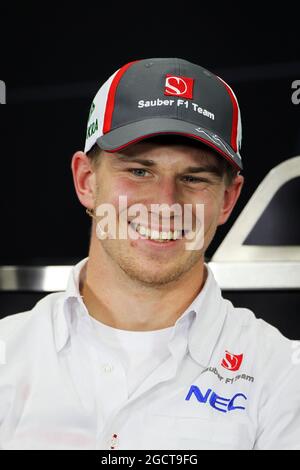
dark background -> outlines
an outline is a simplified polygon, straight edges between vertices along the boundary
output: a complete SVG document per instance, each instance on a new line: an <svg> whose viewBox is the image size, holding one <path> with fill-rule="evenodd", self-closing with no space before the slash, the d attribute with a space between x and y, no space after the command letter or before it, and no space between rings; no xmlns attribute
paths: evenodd
<svg viewBox="0 0 300 470"><path fill-rule="evenodd" d="M1 6L1 48L0 79L5 81L7 89L7 106L0 106L0 134L1 180L0 193L1 227L0 265L23 265L73 264L88 254L90 220L75 193L70 166L73 153L77 150L83 150L89 106L99 87L119 67L132 60L155 57L180 57L201 65L225 79L233 89L239 101L242 116L243 132L242 154L246 181L240 198L229 221L219 229L206 254L209 260L260 182L273 167L286 159L300 154L300 106L292 103L292 81L300 79L300 14L295 3L285 2L277 6L269 4L264 11L262 3L247 3L205 4L197 2L125 4L113 3L108 7L99 2L97 8L91 3L47 6L27 3ZM294 317L293 330L298 327L296 337L300 337L300 320L298 316L299 294L286 292L283 304L290 298ZM237 302L256 309L257 299L248 293ZM269 297L261 297L266 316L272 317ZM299 218L292 230L299 245ZM286 334L289 328L282 326Z"/></svg>

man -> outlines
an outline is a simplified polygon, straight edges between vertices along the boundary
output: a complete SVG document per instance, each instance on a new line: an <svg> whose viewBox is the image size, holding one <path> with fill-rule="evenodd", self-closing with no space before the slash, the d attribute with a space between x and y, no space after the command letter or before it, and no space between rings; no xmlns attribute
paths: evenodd
<svg viewBox="0 0 300 470"><path fill-rule="evenodd" d="M6 346L6 363L1 365L0 386L0 446L4 449L271 449L300 449L300 371L293 358L292 342L246 308L236 308L224 298L205 259L205 252L219 226L227 221L239 197L244 182L240 152L241 124L239 105L233 91L223 80L201 67L181 59L146 59L127 64L111 76L99 90L92 104L88 122L85 150L74 153L71 166L77 196L93 220L88 257L80 261L72 270L66 291L50 294L39 301L32 310L7 317L0 321L0 338Z"/></svg>

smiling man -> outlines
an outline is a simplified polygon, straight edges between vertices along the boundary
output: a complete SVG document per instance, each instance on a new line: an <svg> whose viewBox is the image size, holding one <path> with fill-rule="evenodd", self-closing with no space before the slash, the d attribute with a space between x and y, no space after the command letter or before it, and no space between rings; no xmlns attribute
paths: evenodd
<svg viewBox="0 0 300 470"><path fill-rule="evenodd" d="M204 254L212 239L218 226L227 220L239 195L243 181L241 174L233 178L233 172L227 169L225 160L218 159L216 152L203 144L180 136L152 137L142 142L132 144L129 148L113 154L95 149L88 156L80 151L74 155L72 164L75 187L81 203L92 210L104 204L111 204L119 215L116 221L116 234L122 213L119 209L119 198L126 194L128 211L133 205L139 204L145 207L149 216L134 226L130 221L127 239L103 238L100 244L97 235L95 209L86 279L82 291L86 305L92 316L115 328L130 330L155 330L171 326L200 291L206 275L204 268ZM196 204L203 204L205 209L203 223L204 231L202 249L187 249L187 238L181 234L174 240L174 216L164 220L166 231L159 221L159 214L155 207L163 204L171 208L178 204L181 208L192 207L192 222L196 217ZM151 226L151 217L155 213L158 217L157 223ZM138 232L138 237L130 237L132 229ZM143 296L143 307L141 311L141 296ZM101 280L105 271L105 283Z"/></svg>
<svg viewBox="0 0 300 470"><path fill-rule="evenodd" d="M6 347L6 361L0 365L0 448L5 449L267 449L300 449L300 367L293 360L293 343L246 308L237 308L224 298L209 266L205 261L205 253L220 225L226 223L236 204L244 183L240 151L241 141L241 122L239 106L235 95L227 83L204 68L181 59L144 59L126 64L111 76L98 91L92 103L88 120L85 149L74 153L71 166L76 194L92 219L89 255L72 268L66 291L46 295L32 310L7 317L0 321L0 339ZM103 217L106 209L110 217Z"/></svg>

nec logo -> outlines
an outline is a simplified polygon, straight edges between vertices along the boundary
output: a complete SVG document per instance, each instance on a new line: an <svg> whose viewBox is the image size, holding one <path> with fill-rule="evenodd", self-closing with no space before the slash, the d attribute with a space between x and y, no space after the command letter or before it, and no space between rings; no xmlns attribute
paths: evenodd
<svg viewBox="0 0 300 470"><path fill-rule="evenodd" d="M238 371L242 363L243 358L243 354L237 355L235 355L227 351L225 351L225 358L223 358L221 365L223 367L228 370L233 371Z"/></svg>
<svg viewBox="0 0 300 470"><path fill-rule="evenodd" d="M194 98L193 97L193 89L194 79L186 77L167 74L166 77L165 87L164 94L168 96L178 96L190 99Z"/></svg>
<svg viewBox="0 0 300 470"><path fill-rule="evenodd" d="M213 408L221 412L225 413L236 410L245 410L245 407L241 406L237 406L236 402L239 398L239 404L241 399L246 400L248 399L244 394L240 393L235 394L232 398L228 398L222 397L218 395L209 388L206 392L204 396L198 386L192 385L185 399L188 402L193 394L194 394L198 402L206 404L209 399L209 405Z"/></svg>

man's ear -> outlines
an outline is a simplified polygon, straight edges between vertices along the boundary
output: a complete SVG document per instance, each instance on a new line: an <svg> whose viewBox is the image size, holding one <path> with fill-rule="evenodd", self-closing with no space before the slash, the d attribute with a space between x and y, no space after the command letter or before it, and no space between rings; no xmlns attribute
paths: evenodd
<svg viewBox="0 0 300 470"><path fill-rule="evenodd" d="M71 168L73 176L73 180L75 188L76 193L79 200L83 206L90 209L94 208L95 198L96 176L94 172L90 161L88 157L85 153L81 151L77 151L72 157Z"/></svg>
<svg viewBox="0 0 300 470"><path fill-rule="evenodd" d="M225 188L223 197L223 201L218 221L218 225L224 224L228 219L240 195L242 188L244 184L244 178L242 175L238 174L230 186L226 187Z"/></svg>

